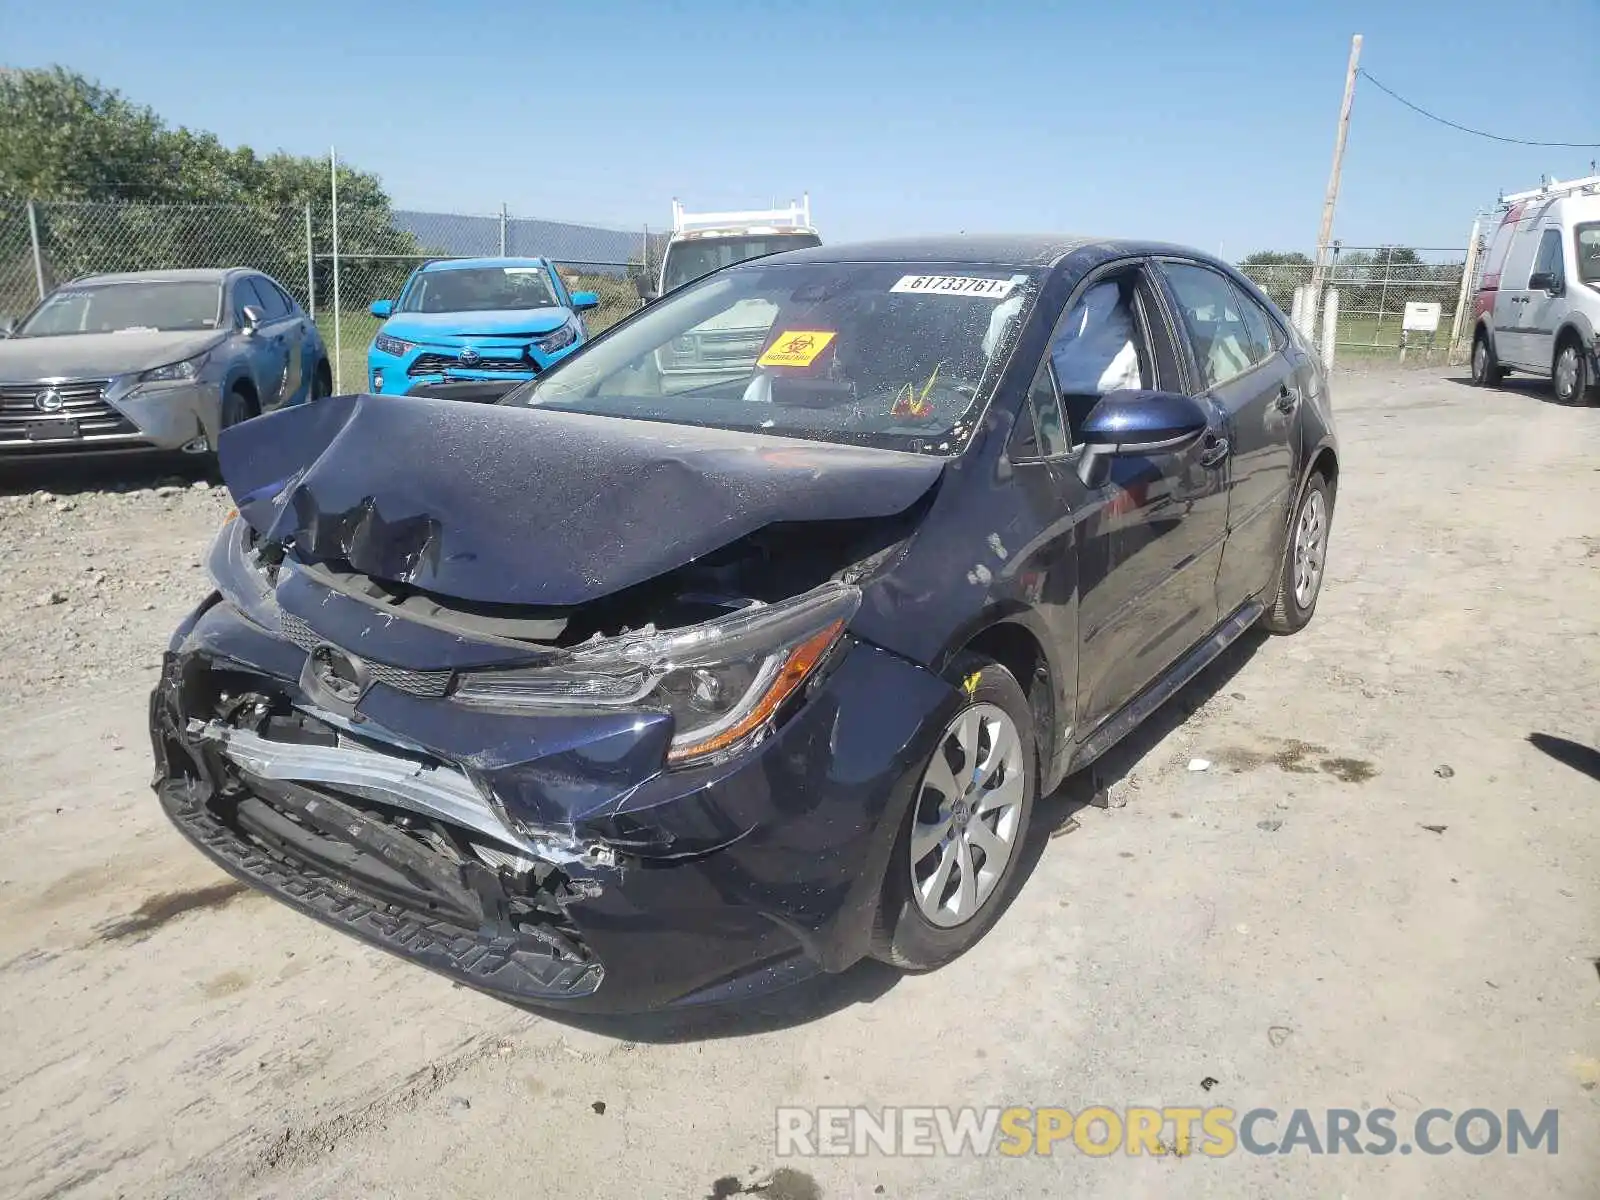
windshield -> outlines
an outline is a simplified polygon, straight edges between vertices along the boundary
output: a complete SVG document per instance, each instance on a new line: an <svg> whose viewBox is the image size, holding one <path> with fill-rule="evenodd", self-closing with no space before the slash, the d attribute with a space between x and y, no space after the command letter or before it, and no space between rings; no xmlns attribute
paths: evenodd
<svg viewBox="0 0 1600 1200"><path fill-rule="evenodd" d="M133 330L198 331L218 328L221 305L221 284L208 281L183 281L179 282L132 282L83 286L74 284L50 294L32 313L13 336L18 337L105 333Z"/></svg>
<svg viewBox="0 0 1600 1200"><path fill-rule="evenodd" d="M495 266L487 267L437 269L420 273L401 299L396 311L427 313L470 312L527 309L557 306L559 302L555 296L547 269L541 266Z"/></svg>
<svg viewBox="0 0 1600 1200"><path fill-rule="evenodd" d="M1600 284L1600 222L1577 226L1576 233L1577 265L1580 279L1587 284Z"/></svg>
<svg viewBox="0 0 1600 1200"><path fill-rule="evenodd" d="M742 266L669 295L534 382L509 392L501 403L942 454L959 453L1036 291L1040 273L1003 267L918 263L830 263Z"/></svg>
<svg viewBox="0 0 1600 1200"><path fill-rule="evenodd" d="M815 234L784 234L723 238L707 238L671 243L667 249L664 270L664 291L669 291L726 266L786 250L800 249L820 245L820 239Z"/></svg>

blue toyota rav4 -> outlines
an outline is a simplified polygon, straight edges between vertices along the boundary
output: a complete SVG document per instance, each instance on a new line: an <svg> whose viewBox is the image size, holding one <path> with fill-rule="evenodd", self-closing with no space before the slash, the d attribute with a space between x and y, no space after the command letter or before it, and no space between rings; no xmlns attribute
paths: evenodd
<svg viewBox="0 0 1600 1200"><path fill-rule="evenodd" d="M488 258L432 261L418 268L408 279L397 301L380 300L371 305L373 315L385 320L368 351L368 391L380 394L412 394L424 385L435 395L449 395L449 385L499 382L507 385L533 378L583 344L588 335L581 313L598 307L598 297L590 292L569 292L552 264L544 258Z"/></svg>

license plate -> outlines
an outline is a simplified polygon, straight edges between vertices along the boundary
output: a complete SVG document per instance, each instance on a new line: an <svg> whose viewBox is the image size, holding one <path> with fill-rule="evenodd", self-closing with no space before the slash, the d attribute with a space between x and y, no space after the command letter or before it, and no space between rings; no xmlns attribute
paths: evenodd
<svg viewBox="0 0 1600 1200"><path fill-rule="evenodd" d="M25 435L29 441L38 441L78 440L81 436L77 420L35 420L25 423Z"/></svg>

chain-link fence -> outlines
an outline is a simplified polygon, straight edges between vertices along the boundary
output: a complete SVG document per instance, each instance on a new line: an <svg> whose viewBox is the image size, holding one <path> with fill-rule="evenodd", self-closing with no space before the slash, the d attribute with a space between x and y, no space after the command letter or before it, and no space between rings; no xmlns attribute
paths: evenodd
<svg viewBox="0 0 1600 1200"><path fill-rule="evenodd" d="M1339 292L1335 341L1341 356L1399 356L1402 350L1418 354L1422 361L1442 361L1449 350L1458 310L1463 299L1462 280L1468 257L1467 250L1400 247L1334 247L1324 272L1324 287ZM1247 261L1239 268L1286 313L1291 312L1296 288L1314 283L1315 264L1303 255L1295 261ZM1403 328L1407 304L1438 304L1438 326L1433 332ZM1470 307L1472 291L1469 287L1464 298Z"/></svg>
<svg viewBox="0 0 1600 1200"><path fill-rule="evenodd" d="M365 378L365 352L380 322L369 314L373 301L396 298L409 273L430 259L490 256L543 256L555 262L572 289L597 292L602 305L585 317L594 334L637 307L636 276L654 277L665 234L517 217L506 211L478 215L396 210L370 197L339 203L337 223L331 204L206 206L8 201L0 196L0 315L20 316L50 287L91 273L191 267L247 266L271 274L314 314L330 347L338 348L338 387L356 389ZM1325 279L1340 294L1336 340L1340 355L1398 355L1403 348L1433 362L1447 353L1463 296L1469 307L1475 280L1462 290L1463 271L1480 266L1482 255L1466 250L1334 246ZM1287 313L1297 288L1312 281L1315 267L1303 254L1248 259L1241 268ZM1403 330L1403 315L1409 302L1439 304L1438 328L1432 335Z"/></svg>
<svg viewBox="0 0 1600 1200"><path fill-rule="evenodd" d="M276 279L315 316L329 346L339 348L335 369L340 387L359 388L365 377L365 352L380 322L369 313L373 301L395 298L414 268L433 259L490 256L543 256L555 263L571 289L597 292L602 305L584 316L591 334L599 332L637 306L636 275L653 275L665 240L664 234L517 217L507 213L476 215L390 210L384 205L339 204L337 223L329 203L292 206L0 202L0 315L21 316L49 289L78 277L105 272L238 266L261 270Z"/></svg>

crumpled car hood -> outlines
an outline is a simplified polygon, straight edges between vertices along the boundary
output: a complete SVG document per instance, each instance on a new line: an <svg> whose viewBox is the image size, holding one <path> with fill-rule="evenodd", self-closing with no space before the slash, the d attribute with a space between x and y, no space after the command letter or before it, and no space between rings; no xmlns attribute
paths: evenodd
<svg viewBox="0 0 1600 1200"><path fill-rule="evenodd" d="M571 312L562 306L529 309L434 313L407 312L394 315L382 326L384 334L403 340L432 342L480 337L541 335L561 328L570 318Z"/></svg>
<svg viewBox="0 0 1600 1200"><path fill-rule="evenodd" d="M27 381L52 378L73 379L104 377L147 370L192 357L223 341L226 331L203 330L199 331L139 331L0 339L0 380Z"/></svg>
<svg viewBox="0 0 1600 1200"><path fill-rule="evenodd" d="M362 395L335 397L261 416L224 430L218 448L221 471L243 519L268 539L293 538L296 554L310 560L343 560L364 574L468 601L565 607L588 602L672 570L772 523L890 516L909 507L931 487L945 466L938 458L713 429L413 397Z"/></svg>

